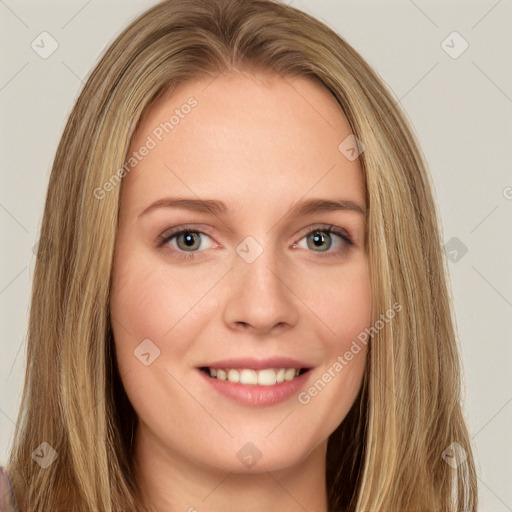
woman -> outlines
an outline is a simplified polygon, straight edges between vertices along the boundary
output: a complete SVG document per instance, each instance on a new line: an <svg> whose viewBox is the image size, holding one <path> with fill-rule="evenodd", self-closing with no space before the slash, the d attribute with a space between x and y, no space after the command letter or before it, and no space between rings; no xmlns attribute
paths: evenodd
<svg viewBox="0 0 512 512"><path fill-rule="evenodd" d="M13 447L8 465L20 511L100 511L227 510L231 509L348 511L477 510L476 473L461 404L459 360L432 186L422 155L402 113L375 73L347 43L317 20L289 6L266 0L166 0L144 13L115 40L93 72L71 114L58 149L50 180L39 246L40 254L35 271L29 329L27 374Z"/></svg>

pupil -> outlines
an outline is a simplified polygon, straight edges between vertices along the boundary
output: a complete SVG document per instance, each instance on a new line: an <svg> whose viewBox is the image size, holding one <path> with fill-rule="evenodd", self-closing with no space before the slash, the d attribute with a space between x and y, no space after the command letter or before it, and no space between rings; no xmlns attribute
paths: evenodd
<svg viewBox="0 0 512 512"><path fill-rule="evenodd" d="M190 248L191 246L192 248L195 242L195 235L190 233L185 233L184 236L185 245Z"/></svg>
<svg viewBox="0 0 512 512"><path fill-rule="evenodd" d="M313 238L315 246L315 247L320 248L322 244L325 244L325 235L321 232L319 231L314 234Z"/></svg>

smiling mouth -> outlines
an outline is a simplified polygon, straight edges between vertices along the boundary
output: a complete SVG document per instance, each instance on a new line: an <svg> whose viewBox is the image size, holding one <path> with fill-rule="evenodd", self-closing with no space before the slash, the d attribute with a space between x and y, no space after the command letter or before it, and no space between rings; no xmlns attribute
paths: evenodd
<svg viewBox="0 0 512 512"><path fill-rule="evenodd" d="M200 370L213 379L251 386L257 385L270 386L293 380L308 371L308 368L283 368L249 369L219 368L201 367Z"/></svg>

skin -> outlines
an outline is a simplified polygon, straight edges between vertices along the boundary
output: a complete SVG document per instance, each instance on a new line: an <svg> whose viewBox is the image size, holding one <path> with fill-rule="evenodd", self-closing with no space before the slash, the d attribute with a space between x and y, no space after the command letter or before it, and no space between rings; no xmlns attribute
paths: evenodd
<svg viewBox="0 0 512 512"><path fill-rule="evenodd" d="M368 261L364 245L365 219L355 211L342 210L291 217L287 214L294 203L311 198L350 200L366 208L364 188L359 160L350 161L337 147L352 131L333 96L323 86L309 79L238 71L181 85L172 95L159 100L142 120L128 153L138 150L157 127L194 95L199 103L126 176L122 182L119 223L112 283L111 312L116 354L125 390L140 420L134 439L137 479L147 499L158 510L169 512L201 510L227 512L242 509L249 512L310 510L326 512L325 457L328 437L343 420L360 390L367 352L365 347L305 406L295 396L280 404L263 407L243 406L215 392L195 367L224 358L286 356L307 361L312 368L307 386L318 380L349 347L358 334L371 324L371 296ZM150 204L169 196L222 200L233 212L222 215L161 207L139 217ZM189 250L181 235L157 247L158 237L171 227L188 224L198 231L195 247ZM307 230L320 224L320 229L332 225L345 229L355 244L350 247L334 233L316 248ZM144 339L150 339L161 351L159 356L147 367L133 353ZM250 264L235 249L250 235L264 251ZM249 442L258 448L261 458L250 468L242 463L236 453ZM194 252L192 261L179 257Z"/></svg>

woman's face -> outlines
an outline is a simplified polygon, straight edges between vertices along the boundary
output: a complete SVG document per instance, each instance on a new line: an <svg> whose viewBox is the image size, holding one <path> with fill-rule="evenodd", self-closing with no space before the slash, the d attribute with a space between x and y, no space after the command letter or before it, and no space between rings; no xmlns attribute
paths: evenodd
<svg viewBox="0 0 512 512"><path fill-rule="evenodd" d="M357 209L307 204L312 200L348 203L366 209L364 187L357 157L341 143L352 133L335 99L318 83L305 79L236 73L188 83L154 105L137 129L126 160L130 166L123 180L111 300L111 314L117 359L125 390L140 420L136 438L138 457L148 453L159 468L183 463L231 472L259 472L289 468L308 461L323 465L327 439L347 414L361 386L367 349L360 342L358 352L346 357L358 335L370 324L371 298L368 263L364 246L365 218ZM325 232L330 227L341 234Z"/></svg>

